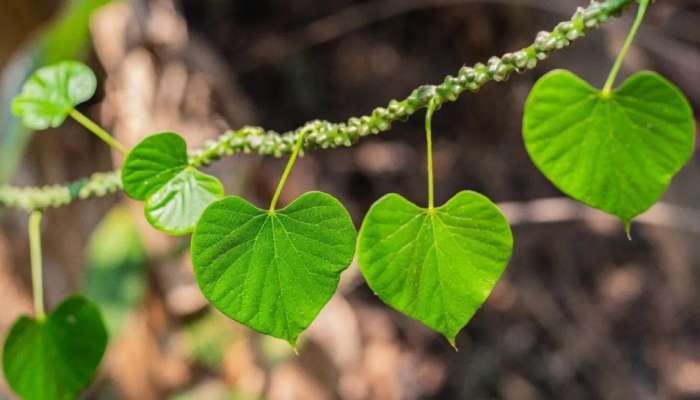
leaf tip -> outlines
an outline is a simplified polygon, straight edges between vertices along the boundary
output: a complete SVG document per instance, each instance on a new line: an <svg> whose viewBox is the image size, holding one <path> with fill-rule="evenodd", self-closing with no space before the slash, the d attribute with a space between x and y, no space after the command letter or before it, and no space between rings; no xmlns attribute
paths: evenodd
<svg viewBox="0 0 700 400"><path fill-rule="evenodd" d="M622 220L622 221L627 239L630 241L632 241L631 230L631 220Z"/></svg>
<svg viewBox="0 0 700 400"><path fill-rule="evenodd" d="M450 345L454 350L455 352L459 352L459 350L456 344L456 335L448 336L449 335L444 335L444 336Z"/></svg>
<svg viewBox="0 0 700 400"><path fill-rule="evenodd" d="M291 346L292 350L296 356L299 356L298 346L297 343L296 338L288 340L289 345Z"/></svg>

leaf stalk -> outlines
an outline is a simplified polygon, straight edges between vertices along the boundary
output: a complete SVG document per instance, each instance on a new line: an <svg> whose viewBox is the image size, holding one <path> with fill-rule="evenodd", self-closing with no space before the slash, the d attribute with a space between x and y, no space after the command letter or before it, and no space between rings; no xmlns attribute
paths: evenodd
<svg viewBox="0 0 700 400"><path fill-rule="evenodd" d="M34 307L37 320L43 320L45 316L43 293L43 267L41 241L41 233L40 228L42 216L42 212L37 210L31 213L29 219L29 231L30 253L32 281Z"/></svg>
<svg viewBox="0 0 700 400"><path fill-rule="evenodd" d="M609 97L612 91L615 81L638 30L644 18L650 0L640 0L638 11L634 22L610 72L602 91L602 97Z"/></svg>
<svg viewBox="0 0 700 400"><path fill-rule="evenodd" d="M278 201L284 186L296 162L299 153L302 147L304 142L305 133L303 130L298 137L293 151L288 161L284 171L282 175L278 184L270 205L269 210L269 214L274 214Z"/></svg>
<svg viewBox="0 0 700 400"><path fill-rule="evenodd" d="M127 151L125 147L115 139L115 138L89 118L75 109L72 109L69 114L71 117L106 143L111 147L118 151L122 154L126 154Z"/></svg>
<svg viewBox="0 0 700 400"><path fill-rule="evenodd" d="M426 141L427 161L428 194L428 210L431 211L434 209L434 184L433 163L432 152L433 154L432 137L432 118L438 106L438 102L436 98L433 98L429 103L427 108L425 120Z"/></svg>

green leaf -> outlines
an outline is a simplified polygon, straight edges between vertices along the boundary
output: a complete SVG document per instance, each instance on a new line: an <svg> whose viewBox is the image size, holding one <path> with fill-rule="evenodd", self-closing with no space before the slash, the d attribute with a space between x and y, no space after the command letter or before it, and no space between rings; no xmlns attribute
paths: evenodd
<svg viewBox="0 0 700 400"><path fill-rule="evenodd" d="M186 143L178 134L167 132L147 137L130 151L126 159L122 172L122 180L125 192L133 199L145 201L145 214L148 221L157 229L175 235L190 233L199 219L203 210L210 204L224 195L224 189L220 181L216 178L201 172L189 165L187 153Z"/></svg>
<svg viewBox="0 0 700 400"><path fill-rule="evenodd" d="M205 210L193 234L191 249L196 280L205 297L217 308L231 318L259 332L287 340L294 347L299 334L308 327L336 290L341 272L349 266L354 255L356 231L348 213L339 201L326 193L310 192L303 195L285 208L271 212L256 207L240 197L228 197L212 204Z"/></svg>
<svg viewBox="0 0 700 400"><path fill-rule="evenodd" d="M222 184L217 178L203 173L192 167L187 167L172 179L159 190L152 194L145 202L145 215L150 224L160 230L174 234L184 234L192 231L202 212L209 204L223 197L224 191Z"/></svg>
<svg viewBox="0 0 700 400"><path fill-rule="evenodd" d="M26 127L37 130L60 126L73 108L77 105L89 99L94 95L97 84L95 75L90 68L83 64L75 61L64 61L49 66L43 67L34 72L24 85L20 94L16 96L12 104L12 112L22 118L23 123Z"/></svg>
<svg viewBox="0 0 700 400"><path fill-rule="evenodd" d="M486 299L508 263L512 250L512 235L507 221L495 205L483 195L470 191L462 191L442 206L431 210L419 207L397 194L386 195L371 207L361 227L358 242L358 259L360 267L370 287L385 303L441 333L454 347L456 335L463 328Z"/></svg>
<svg viewBox="0 0 700 400"><path fill-rule="evenodd" d="M63 60L82 58L90 42L89 25L92 14L97 8L109 3L112 0L76 0L68 2L62 2L60 7L49 21L35 32L12 57L6 58L0 80L0 118L0 183L6 183L13 176L18 163L23 156L26 145L33 135L17 118L11 117L11 101L19 93L24 82L36 68Z"/></svg>
<svg viewBox="0 0 700 400"><path fill-rule="evenodd" d="M632 219L652 206L666 190L672 177L691 157L694 145L695 126L692 111L688 102L678 89L658 74L647 72L636 73L605 98L599 91L570 72L559 70L548 73L539 80L530 94L525 107L523 130L526 148L535 164L552 183L568 195L590 206L618 216L627 226Z"/></svg>
<svg viewBox="0 0 700 400"><path fill-rule="evenodd" d="M46 319L38 321L24 315L16 321L5 341L3 352L3 366L6 379L15 392L25 400L33 400L74 399L93 379L107 344L107 334L99 310L82 296L74 296L65 300Z"/></svg>

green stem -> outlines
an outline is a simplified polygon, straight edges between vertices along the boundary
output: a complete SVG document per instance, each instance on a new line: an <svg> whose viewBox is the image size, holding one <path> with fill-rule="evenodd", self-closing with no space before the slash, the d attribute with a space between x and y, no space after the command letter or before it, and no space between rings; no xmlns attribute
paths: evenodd
<svg viewBox="0 0 700 400"><path fill-rule="evenodd" d="M434 210L434 182L432 150L432 118L434 113L437 108L437 102L433 98L428 105L425 120L425 124L427 151L427 164L428 186L428 210Z"/></svg>
<svg viewBox="0 0 700 400"><path fill-rule="evenodd" d="M634 22L610 72L602 91L603 96L607 97L611 94L612 88L626 56L640 26L642 22L649 4L649 0L640 0L638 11Z"/></svg>
<svg viewBox="0 0 700 400"><path fill-rule="evenodd" d="M120 143L106 131L86 116L75 109L72 109L69 115L79 123L98 137L110 146L118 151L123 154L127 152L125 147Z"/></svg>
<svg viewBox="0 0 700 400"><path fill-rule="evenodd" d="M35 211L30 214L29 223L29 230L30 252L32 279L34 306L35 313L38 320L43 320L45 316L43 296L43 269L42 260L41 237L40 227L42 216L42 211Z"/></svg>
<svg viewBox="0 0 700 400"><path fill-rule="evenodd" d="M302 131L299 135L296 142L294 149L290 157L280 180L278 184L270 205L269 210L270 214L274 213L278 201L284 186L286 183L288 177L291 172L304 142L305 132L306 131Z"/></svg>

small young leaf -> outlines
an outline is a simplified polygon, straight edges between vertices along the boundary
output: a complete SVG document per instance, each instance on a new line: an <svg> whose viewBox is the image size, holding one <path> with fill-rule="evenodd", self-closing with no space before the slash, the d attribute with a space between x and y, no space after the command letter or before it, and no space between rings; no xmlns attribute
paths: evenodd
<svg viewBox="0 0 700 400"><path fill-rule="evenodd" d="M96 307L83 297L73 296L64 301L44 320L38 321L25 316L20 317L12 327L5 341L3 352L3 366L6 379L15 392L25 400L60 400L77 398L78 394L92 381L107 344L107 333L99 311Z"/></svg>
<svg viewBox="0 0 700 400"><path fill-rule="evenodd" d="M527 150L535 164L552 183L568 195L590 206L617 216L627 225L632 219L652 206L666 190L672 177L691 157L694 145L695 126L692 111L688 102L678 89L658 74L647 72L636 73L607 97L571 72L559 70L548 73L540 79L532 90L525 106L523 134Z"/></svg>
<svg viewBox="0 0 700 400"><path fill-rule="evenodd" d="M65 61L37 69L24 85L21 92L14 100L12 104L12 112L22 118L23 123L26 127L38 130L60 126L71 111L75 106L89 99L94 95L97 84L96 77L90 68L81 63L73 61Z"/></svg>
<svg viewBox="0 0 700 400"><path fill-rule="evenodd" d="M284 339L294 347L299 334L308 327L336 290L341 272L349 266L354 255L356 231L348 213L339 201L326 193L310 192L303 195L285 208L271 212L257 208L240 197L228 197L211 204L204 212L193 234L191 249L196 280L205 297L217 308L231 318L248 326L256 331Z"/></svg>
<svg viewBox="0 0 700 400"><path fill-rule="evenodd" d="M148 221L157 229L175 235L181 235L191 232L205 208L214 201L224 196L223 184L216 178L205 174L193 167L189 166L185 141L177 134L168 132L149 136L136 146L128 155L122 171L122 179L125 191L132 199L145 200L145 214Z"/></svg>
<svg viewBox="0 0 700 400"><path fill-rule="evenodd" d="M454 346L457 333L463 328L486 299L508 263L512 250L512 235L508 223L495 205L483 195L463 190L442 206L431 210L419 207L397 194L386 195L371 207L361 227L358 242L358 262L370 288L387 304L439 332Z"/></svg>

